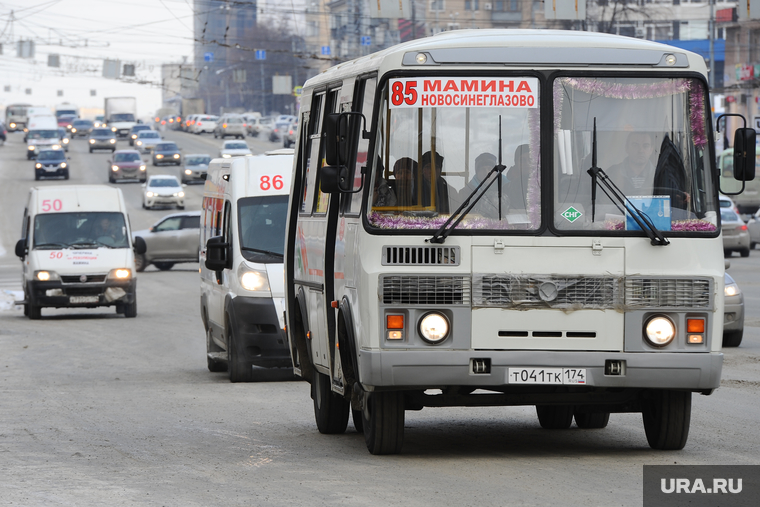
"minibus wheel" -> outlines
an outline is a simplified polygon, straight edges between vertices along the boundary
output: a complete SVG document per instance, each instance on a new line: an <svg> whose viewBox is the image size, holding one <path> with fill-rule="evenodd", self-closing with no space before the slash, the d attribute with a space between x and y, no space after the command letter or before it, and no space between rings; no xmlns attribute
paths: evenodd
<svg viewBox="0 0 760 507"><path fill-rule="evenodd" d="M541 427L545 429L568 429L572 423L574 408L572 405L561 405L557 406L551 405L536 405L536 410Z"/></svg>
<svg viewBox="0 0 760 507"><path fill-rule="evenodd" d="M579 413L575 412L574 416L577 427L583 429L600 429L604 428L608 425L610 413L609 412L603 413Z"/></svg>
<svg viewBox="0 0 760 507"><path fill-rule="evenodd" d="M28 317L32 320L39 320L41 317L41 306L37 305L30 301L28 304Z"/></svg>
<svg viewBox="0 0 760 507"><path fill-rule="evenodd" d="M724 332L722 339L722 347L737 347L741 344L743 336L743 330L735 330L737 331Z"/></svg>
<svg viewBox="0 0 760 507"><path fill-rule="evenodd" d="M366 446L371 454L376 455L396 454L400 453L403 443L405 411L405 402L403 393L398 391L363 393L362 423Z"/></svg>
<svg viewBox="0 0 760 507"><path fill-rule="evenodd" d="M227 343L228 363L229 378L231 382L253 382L253 367L252 363L245 362L240 356L232 329L228 321L227 330L227 335L228 339Z"/></svg>
<svg viewBox="0 0 760 507"><path fill-rule="evenodd" d="M344 433L347 427L350 406L350 402L341 396L332 392L329 377L314 370L314 379L311 385L311 394L313 399L315 418L320 433L327 434L339 434Z"/></svg>
<svg viewBox="0 0 760 507"><path fill-rule="evenodd" d="M124 304L124 316L127 318L132 318L136 317L137 313L137 309L136 296L135 296L132 302Z"/></svg>
<svg viewBox="0 0 760 507"><path fill-rule="evenodd" d="M691 392L664 390L653 390L648 392L646 396L642 401L642 416L647 439L651 448L661 450L680 450L684 447L688 437L690 423L691 403Z"/></svg>

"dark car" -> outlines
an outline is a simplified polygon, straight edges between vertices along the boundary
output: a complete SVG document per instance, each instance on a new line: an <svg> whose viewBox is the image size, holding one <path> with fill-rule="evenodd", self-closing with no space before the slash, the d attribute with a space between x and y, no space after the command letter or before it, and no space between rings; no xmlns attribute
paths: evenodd
<svg viewBox="0 0 760 507"><path fill-rule="evenodd" d="M130 146L134 146L136 140L140 131L152 130L151 126L143 124L139 124L132 127L128 135L129 142Z"/></svg>
<svg viewBox="0 0 760 507"><path fill-rule="evenodd" d="M92 130L88 141L90 154L97 149L102 149L109 150L113 152L116 151L116 133L108 128L96 128Z"/></svg>
<svg viewBox="0 0 760 507"><path fill-rule="evenodd" d="M4 123L0 121L0 138L3 142L4 143L7 139L7 130Z"/></svg>
<svg viewBox="0 0 760 507"><path fill-rule="evenodd" d="M177 263L198 262L199 258L200 216L200 211L194 211L169 215L161 219L149 229L132 232L135 243L140 237L145 242L146 248L144 254L135 256L135 267L139 273L152 263L160 270L169 270Z"/></svg>
<svg viewBox="0 0 760 507"><path fill-rule="evenodd" d="M141 182L145 182L147 177L146 172L146 166L139 152L135 150L119 150L114 152L112 157L107 161L109 182L114 183L118 179L136 179Z"/></svg>
<svg viewBox="0 0 760 507"><path fill-rule="evenodd" d="M153 148L152 162L154 166L165 164L181 165L182 161L180 150L174 142L163 142L155 145L154 150Z"/></svg>
<svg viewBox="0 0 760 507"><path fill-rule="evenodd" d="M81 119L77 119L72 122L72 125L70 131L72 137L85 137L90 134L94 127L93 121Z"/></svg>
<svg viewBox="0 0 760 507"><path fill-rule="evenodd" d="M39 180L42 176L61 176L68 181L69 173L68 160L64 151L60 149L42 149L37 156L35 163L35 180Z"/></svg>

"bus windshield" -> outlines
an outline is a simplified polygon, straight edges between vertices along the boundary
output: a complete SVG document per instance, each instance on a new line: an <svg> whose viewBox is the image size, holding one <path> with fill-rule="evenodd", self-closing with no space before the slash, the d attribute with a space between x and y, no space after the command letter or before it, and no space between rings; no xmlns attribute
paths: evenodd
<svg viewBox="0 0 760 507"><path fill-rule="evenodd" d="M278 196L250 197L238 200L239 232L241 253L246 260L258 263L282 263L283 259L288 199L287 195Z"/></svg>
<svg viewBox="0 0 760 507"><path fill-rule="evenodd" d="M134 122L134 115L130 113L119 113L117 114L112 114L110 118L110 122Z"/></svg>
<svg viewBox="0 0 760 507"><path fill-rule="evenodd" d="M126 226L123 213L115 212L83 212L79 213L62 213L40 214L35 217L34 224L34 249L93 248L103 247L116 248L128 248L128 244Z"/></svg>
<svg viewBox="0 0 760 507"><path fill-rule="evenodd" d="M27 135L27 139L31 140L42 139L55 139L60 137L58 130L30 130Z"/></svg>

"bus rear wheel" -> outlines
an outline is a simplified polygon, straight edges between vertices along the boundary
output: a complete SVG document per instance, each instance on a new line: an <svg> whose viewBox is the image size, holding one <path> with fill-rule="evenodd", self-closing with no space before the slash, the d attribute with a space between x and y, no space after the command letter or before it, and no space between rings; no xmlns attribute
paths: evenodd
<svg viewBox="0 0 760 507"><path fill-rule="evenodd" d="M344 433L347 427L350 403L342 397L332 392L330 384L330 380L328 376L315 371L313 381L311 386L315 417L318 429L322 434L339 434Z"/></svg>
<svg viewBox="0 0 760 507"><path fill-rule="evenodd" d="M364 400L362 414L362 423L365 440L369 452L374 455L397 454L401 451L404 433L405 407L404 396L402 392L373 392L364 394Z"/></svg>
<svg viewBox="0 0 760 507"><path fill-rule="evenodd" d="M649 393L648 397L643 400L642 415L647 440L651 448L661 450L681 450L685 445L689 434L691 406L691 392L664 390L654 390Z"/></svg>
<svg viewBox="0 0 760 507"><path fill-rule="evenodd" d="M574 417L577 427L583 429L600 429L604 428L608 425L610 414L609 412L603 413L579 413L575 412Z"/></svg>
<svg viewBox="0 0 760 507"><path fill-rule="evenodd" d="M536 410L540 425L545 429L568 429L572 423L574 410L574 406L568 405L557 406L551 405L536 405Z"/></svg>

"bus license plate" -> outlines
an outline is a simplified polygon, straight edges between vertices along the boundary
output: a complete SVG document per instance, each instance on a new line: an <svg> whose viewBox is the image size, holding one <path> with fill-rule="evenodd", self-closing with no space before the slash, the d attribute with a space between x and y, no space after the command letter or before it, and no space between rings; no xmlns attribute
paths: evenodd
<svg viewBox="0 0 760 507"><path fill-rule="evenodd" d="M586 369L572 368L509 368L508 373L508 383L513 384L544 384L567 385L582 385L586 384Z"/></svg>
<svg viewBox="0 0 760 507"><path fill-rule="evenodd" d="M100 302L99 301L99 296L70 296L70 304L96 303Z"/></svg>

